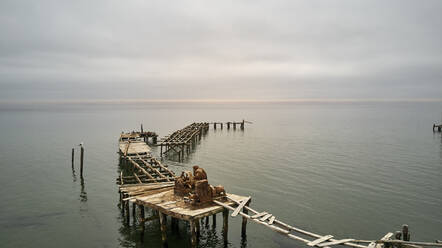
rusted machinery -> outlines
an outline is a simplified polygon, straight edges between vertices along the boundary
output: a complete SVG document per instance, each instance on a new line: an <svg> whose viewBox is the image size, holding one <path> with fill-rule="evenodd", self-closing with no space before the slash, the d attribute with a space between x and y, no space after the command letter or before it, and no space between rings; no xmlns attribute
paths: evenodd
<svg viewBox="0 0 442 248"><path fill-rule="evenodd" d="M181 176L175 180L174 193L179 196L183 196L185 201L189 202L193 205L200 205L211 202L215 199L220 200L225 198L226 194L223 185L213 186L208 183L207 176L206 172L201 168L197 166L193 166L193 174L189 171L182 172Z"/></svg>

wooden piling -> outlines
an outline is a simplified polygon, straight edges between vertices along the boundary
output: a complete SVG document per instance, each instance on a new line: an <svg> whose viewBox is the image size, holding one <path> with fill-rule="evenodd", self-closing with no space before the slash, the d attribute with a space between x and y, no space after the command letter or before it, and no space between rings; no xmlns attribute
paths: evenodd
<svg viewBox="0 0 442 248"><path fill-rule="evenodd" d="M230 129L230 122L227 122L227 129Z"/></svg>
<svg viewBox="0 0 442 248"><path fill-rule="evenodd" d="M84 148L85 147L81 146L80 162L80 175L82 178L83 174L83 170L84 154Z"/></svg>
<svg viewBox="0 0 442 248"><path fill-rule="evenodd" d="M136 221L136 206L135 201L132 205L132 214L134 225Z"/></svg>
<svg viewBox="0 0 442 248"><path fill-rule="evenodd" d="M205 227L208 228L209 226L209 216L206 216L205 223Z"/></svg>
<svg viewBox="0 0 442 248"><path fill-rule="evenodd" d="M216 130L217 126L217 123L213 123L214 130Z"/></svg>
<svg viewBox="0 0 442 248"><path fill-rule="evenodd" d="M196 230L196 235L198 241L200 237L200 220L196 220L195 224Z"/></svg>
<svg viewBox="0 0 442 248"><path fill-rule="evenodd" d="M241 235L244 239L246 236L247 220L247 218L243 216L242 219ZM242 210L244 214L248 214L248 209L244 207ZM249 200L246 204L246 206L249 206L250 202Z"/></svg>
<svg viewBox="0 0 442 248"><path fill-rule="evenodd" d="M212 227L215 228L216 226L216 214L213 214L212 219Z"/></svg>
<svg viewBox="0 0 442 248"><path fill-rule="evenodd" d="M140 127L141 133L145 133L143 131L143 124L141 124L141 129Z"/></svg>
<svg viewBox="0 0 442 248"><path fill-rule="evenodd" d="M162 243L162 247L168 247L167 238L167 216L161 212L159 212L160 227L161 231Z"/></svg>
<svg viewBox="0 0 442 248"><path fill-rule="evenodd" d="M72 148L72 159L71 157L72 163L72 168L74 168L74 148Z"/></svg>
<svg viewBox="0 0 442 248"><path fill-rule="evenodd" d="M409 229L408 225L404 224L402 227L402 237L404 241L410 241L410 236Z"/></svg>
<svg viewBox="0 0 442 248"><path fill-rule="evenodd" d="M130 222L130 210L129 201L126 201L125 203L126 207L125 205L126 211L126 221L128 225Z"/></svg>
<svg viewBox="0 0 442 248"><path fill-rule="evenodd" d="M228 241L228 221L229 211L228 209L224 209L223 212L223 235L224 245L227 245Z"/></svg>
<svg viewBox="0 0 442 248"><path fill-rule="evenodd" d="M189 222L190 226L191 238L191 247L194 248L197 246L197 242L196 229L196 221L194 220L190 220Z"/></svg>

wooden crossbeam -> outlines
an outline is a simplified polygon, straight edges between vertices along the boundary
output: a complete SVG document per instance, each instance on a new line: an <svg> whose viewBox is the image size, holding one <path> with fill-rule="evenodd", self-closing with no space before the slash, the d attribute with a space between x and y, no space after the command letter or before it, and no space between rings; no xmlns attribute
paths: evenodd
<svg viewBox="0 0 442 248"><path fill-rule="evenodd" d="M138 183L142 183L142 182L139 177L138 177L136 173L133 173L134 176L138 182Z"/></svg>
<svg viewBox="0 0 442 248"><path fill-rule="evenodd" d="M273 214L268 214L264 216L260 219L260 221L264 221L271 217L272 215Z"/></svg>
<svg viewBox="0 0 442 248"><path fill-rule="evenodd" d="M131 158L129 157L127 157L130 162L140 171L146 175L148 177L156 182L155 178L143 168Z"/></svg>
<svg viewBox="0 0 442 248"><path fill-rule="evenodd" d="M308 243L306 244L309 246L315 246L319 244L332 238L334 237L331 235L326 235L324 236L323 236L319 238Z"/></svg>
<svg viewBox="0 0 442 248"><path fill-rule="evenodd" d="M272 225L276 218L277 217L273 216L269 219L269 224Z"/></svg>
<svg viewBox="0 0 442 248"><path fill-rule="evenodd" d="M150 169L156 173L162 178L167 178L166 176L165 176L159 171L148 163L142 159L141 158L138 154L137 154L141 161ZM166 180L169 181L168 179Z"/></svg>
<svg viewBox="0 0 442 248"><path fill-rule="evenodd" d="M241 202L238 206L233 212L231 215L233 217L237 216L238 214L249 201L250 201L251 197L250 196L248 197L242 201Z"/></svg>
<svg viewBox="0 0 442 248"><path fill-rule="evenodd" d="M337 245L349 242L354 241L354 239L343 239L339 240L333 241L317 244L318 247L324 247L328 246Z"/></svg>
<svg viewBox="0 0 442 248"><path fill-rule="evenodd" d="M269 213L265 212L260 212L262 213L258 213L250 217L253 219L259 218Z"/></svg>

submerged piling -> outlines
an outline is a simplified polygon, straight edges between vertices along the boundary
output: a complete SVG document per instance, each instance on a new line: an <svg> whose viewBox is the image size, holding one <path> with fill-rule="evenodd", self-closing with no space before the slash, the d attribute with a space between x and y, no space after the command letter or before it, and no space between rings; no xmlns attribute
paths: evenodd
<svg viewBox="0 0 442 248"><path fill-rule="evenodd" d="M84 148L85 147L81 146L80 161L80 175L82 178L83 174L83 170L84 154Z"/></svg>

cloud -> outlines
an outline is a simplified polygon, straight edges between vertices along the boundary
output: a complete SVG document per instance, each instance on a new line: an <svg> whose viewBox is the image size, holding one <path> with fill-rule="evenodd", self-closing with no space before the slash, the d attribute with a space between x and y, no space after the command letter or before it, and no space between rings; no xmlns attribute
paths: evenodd
<svg viewBox="0 0 442 248"><path fill-rule="evenodd" d="M4 99L43 99L128 98L132 97L153 99L226 98L280 99L295 98L429 98L441 96L442 44L441 16L442 2L438 1L258 1L125 1L5 1L0 2L0 97Z"/></svg>

